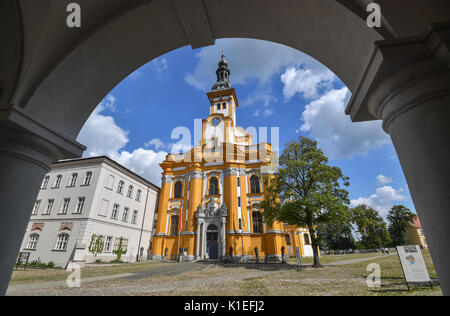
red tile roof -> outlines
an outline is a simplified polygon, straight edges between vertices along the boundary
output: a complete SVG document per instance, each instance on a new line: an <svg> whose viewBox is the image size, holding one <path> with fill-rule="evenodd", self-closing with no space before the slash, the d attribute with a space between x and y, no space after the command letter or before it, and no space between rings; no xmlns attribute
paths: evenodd
<svg viewBox="0 0 450 316"><path fill-rule="evenodd" d="M411 226L415 228L420 228L418 229L422 228L419 217L417 216L416 216L414 221L411 224Z"/></svg>

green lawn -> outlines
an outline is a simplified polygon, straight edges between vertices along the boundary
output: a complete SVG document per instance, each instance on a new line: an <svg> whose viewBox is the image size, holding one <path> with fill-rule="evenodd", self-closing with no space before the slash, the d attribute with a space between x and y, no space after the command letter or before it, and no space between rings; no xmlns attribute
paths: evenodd
<svg viewBox="0 0 450 316"><path fill-rule="evenodd" d="M344 260L356 259L361 258L366 258L378 256L382 256L382 254L380 253L367 253L363 254L358 254L336 255L329 255L321 256L320 259L321 264L327 264ZM301 258L301 263L304 264L312 264L313 262L313 258L311 257L305 257ZM291 263L296 263L296 257L291 257L290 260Z"/></svg>

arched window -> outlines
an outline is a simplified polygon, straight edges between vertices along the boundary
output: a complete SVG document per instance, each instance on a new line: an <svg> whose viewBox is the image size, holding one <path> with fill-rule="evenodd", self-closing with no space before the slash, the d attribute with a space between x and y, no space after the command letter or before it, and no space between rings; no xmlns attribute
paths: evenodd
<svg viewBox="0 0 450 316"><path fill-rule="evenodd" d="M118 185L117 193L123 194L121 193L123 193L124 181L121 180Z"/></svg>
<svg viewBox="0 0 450 316"><path fill-rule="evenodd" d="M38 240L39 239L39 235L35 233L34 233L30 235L28 241L26 248L29 249L36 249Z"/></svg>
<svg viewBox="0 0 450 316"><path fill-rule="evenodd" d="M73 173L71 178L69 186L72 187L74 187L75 186L78 174L77 173Z"/></svg>
<svg viewBox="0 0 450 316"><path fill-rule="evenodd" d="M286 245L289 246L291 245L290 236L289 234L285 234L285 237Z"/></svg>
<svg viewBox="0 0 450 316"><path fill-rule="evenodd" d="M303 235L305 245L309 245L311 244L310 241L309 235L306 233L304 234Z"/></svg>
<svg viewBox="0 0 450 316"><path fill-rule="evenodd" d="M114 184L114 177L113 175L109 175L106 182L106 188L111 189L112 191Z"/></svg>
<svg viewBox="0 0 450 316"><path fill-rule="evenodd" d="M58 235L57 244L56 242L55 250L66 250L67 248L68 243L70 235L66 233L61 233L63 234Z"/></svg>
<svg viewBox="0 0 450 316"><path fill-rule="evenodd" d="M217 177L211 177L209 181L209 195L219 195L219 192L218 181Z"/></svg>
<svg viewBox="0 0 450 316"><path fill-rule="evenodd" d="M132 197L133 187L131 184L128 188L127 197L131 198Z"/></svg>
<svg viewBox="0 0 450 316"><path fill-rule="evenodd" d="M216 225L212 224L210 224L209 226L208 224L207 231L218 231L218 227Z"/></svg>
<svg viewBox="0 0 450 316"><path fill-rule="evenodd" d="M86 186L90 185L91 180L92 176L92 172L90 171L86 172L86 173L84 181L84 185Z"/></svg>
<svg viewBox="0 0 450 316"><path fill-rule="evenodd" d="M178 227L179 219L178 215L172 215L171 220L171 235L173 236L177 236L178 234Z"/></svg>
<svg viewBox="0 0 450 316"><path fill-rule="evenodd" d="M141 190L139 189L138 188L136 195L136 201L140 201L141 194Z"/></svg>
<svg viewBox="0 0 450 316"><path fill-rule="evenodd" d="M252 214L253 232L256 233L263 233L263 225L261 216L261 212L253 212Z"/></svg>
<svg viewBox="0 0 450 316"><path fill-rule="evenodd" d="M260 187L259 178L257 176L253 175L250 179L251 193L260 193Z"/></svg>
<svg viewBox="0 0 450 316"><path fill-rule="evenodd" d="M174 192L174 198L181 198L182 196L182 183L179 181L175 183Z"/></svg>

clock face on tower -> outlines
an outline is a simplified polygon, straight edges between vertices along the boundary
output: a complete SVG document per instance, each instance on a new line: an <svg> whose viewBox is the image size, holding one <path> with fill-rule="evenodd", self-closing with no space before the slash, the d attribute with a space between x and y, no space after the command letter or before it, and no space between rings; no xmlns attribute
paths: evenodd
<svg viewBox="0 0 450 316"><path fill-rule="evenodd" d="M217 118L213 118L210 123L211 123L212 126L216 126L220 124L220 119L216 117Z"/></svg>

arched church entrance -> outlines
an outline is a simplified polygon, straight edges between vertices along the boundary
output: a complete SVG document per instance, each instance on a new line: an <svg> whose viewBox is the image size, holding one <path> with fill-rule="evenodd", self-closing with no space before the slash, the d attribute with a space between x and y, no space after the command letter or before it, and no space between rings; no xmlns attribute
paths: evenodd
<svg viewBox="0 0 450 316"><path fill-rule="evenodd" d="M206 237L206 254L207 258L212 259L218 259L218 238L219 230L217 226L213 224L209 224L207 228Z"/></svg>

